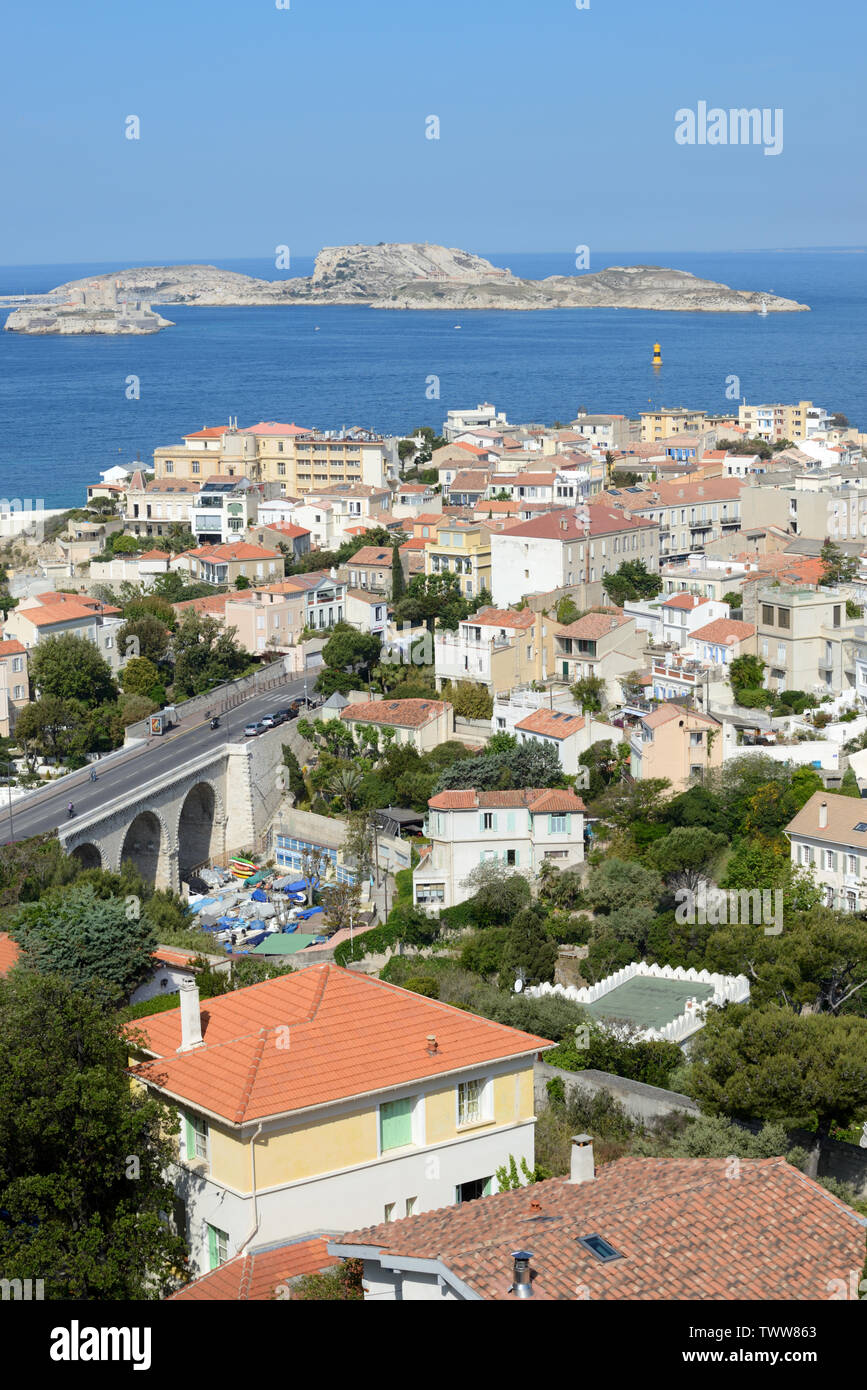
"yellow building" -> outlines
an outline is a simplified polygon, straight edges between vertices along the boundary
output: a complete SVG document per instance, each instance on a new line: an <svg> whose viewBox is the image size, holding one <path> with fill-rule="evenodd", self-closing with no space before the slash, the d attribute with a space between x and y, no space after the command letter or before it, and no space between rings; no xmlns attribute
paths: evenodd
<svg viewBox="0 0 867 1390"><path fill-rule="evenodd" d="M446 518L436 529L436 540L431 540L425 549L425 574L453 573L458 577L462 595L472 599L484 591L491 592L491 534L489 529L479 522L469 522Z"/></svg>
<svg viewBox="0 0 867 1390"><path fill-rule="evenodd" d="M705 411L693 411L685 408L669 409L660 406L658 409L640 412L640 443L652 443L679 434L698 434L707 428L707 417Z"/></svg>
<svg viewBox="0 0 867 1390"><path fill-rule="evenodd" d="M465 1201L495 1189L495 1171L513 1156L534 1162L533 1063L548 1041L484 1019L383 982L329 965L316 965L200 1004L193 980L182 982L179 1009L137 1020L133 1027L139 1033L133 1075L179 1113L181 1130L175 1180L194 1271L204 1272L239 1254L310 1232L346 1229Z"/></svg>
<svg viewBox="0 0 867 1390"><path fill-rule="evenodd" d="M633 780L663 778L669 781L674 792L679 793L704 779L708 770L722 766L722 727L715 719L684 706L665 703L643 717L632 732L630 747L630 772Z"/></svg>
<svg viewBox="0 0 867 1390"><path fill-rule="evenodd" d="M179 445L155 448L154 454L155 479L170 478L204 481L216 473L248 478L252 481L276 484L282 496L295 497L339 485L366 484L379 488L385 481L389 459L389 447L383 439L356 431L346 438L325 437L312 429L274 422L263 422L246 429L229 426L211 427L185 436Z"/></svg>
<svg viewBox="0 0 867 1390"><path fill-rule="evenodd" d="M741 405L738 412L739 425L752 437L758 437L770 442L785 440L795 441L808 438L808 419L812 426L814 415L818 426L820 416L826 413L815 410L811 401L801 401L794 405L776 404L751 406Z"/></svg>

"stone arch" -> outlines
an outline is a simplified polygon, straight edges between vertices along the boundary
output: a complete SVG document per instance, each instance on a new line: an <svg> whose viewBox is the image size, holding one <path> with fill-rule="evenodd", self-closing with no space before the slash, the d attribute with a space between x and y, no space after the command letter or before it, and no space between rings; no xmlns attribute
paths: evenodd
<svg viewBox="0 0 867 1390"><path fill-rule="evenodd" d="M103 857L99 846L91 841L87 841L76 845L70 852L71 856L76 858L84 869L101 869L103 865Z"/></svg>
<svg viewBox="0 0 867 1390"><path fill-rule="evenodd" d="M211 857L215 848L215 830L221 810L215 789L209 781L198 781L188 791L184 797L178 817L177 834L178 858L178 875L181 882L187 881L193 868Z"/></svg>
<svg viewBox="0 0 867 1390"><path fill-rule="evenodd" d="M147 882L159 886L165 883L165 862L168 848L161 820L153 810L147 809L136 815L129 825L123 839L120 855L120 863L131 861Z"/></svg>

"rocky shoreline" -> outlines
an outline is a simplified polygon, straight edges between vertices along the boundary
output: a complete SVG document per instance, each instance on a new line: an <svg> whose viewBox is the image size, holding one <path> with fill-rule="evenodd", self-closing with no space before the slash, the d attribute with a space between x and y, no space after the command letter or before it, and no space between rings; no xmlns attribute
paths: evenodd
<svg viewBox="0 0 867 1390"><path fill-rule="evenodd" d="M267 281L206 265L191 265L137 268L58 286L47 299L82 297L82 293L113 281L117 293L130 295L147 309L133 316L116 311L98 315L41 304L38 297L28 307L15 310L6 321L7 330L25 333L142 333L159 331L171 323L150 311L150 304L225 307L289 305L366 305L376 309L491 310L521 311L566 308L606 308L674 312L778 313L807 311L809 306L765 292L739 290L677 270L653 266L610 267L599 272L524 281L482 258L458 249L425 244L384 244L325 248L318 254L312 277Z"/></svg>

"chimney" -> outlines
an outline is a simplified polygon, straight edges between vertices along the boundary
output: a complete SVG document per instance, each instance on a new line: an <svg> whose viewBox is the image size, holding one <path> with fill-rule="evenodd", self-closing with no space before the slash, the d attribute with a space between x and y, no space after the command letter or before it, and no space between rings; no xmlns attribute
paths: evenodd
<svg viewBox="0 0 867 1390"><path fill-rule="evenodd" d="M198 986L192 978L185 978L181 981L179 994L180 1000L181 1026L182 1041L177 1053L183 1053L204 1045L202 1036L199 994Z"/></svg>
<svg viewBox="0 0 867 1390"><path fill-rule="evenodd" d="M819 818L818 822L820 830L827 827L828 819L827 801L823 801L820 805L819 810Z"/></svg>
<svg viewBox="0 0 867 1390"><path fill-rule="evenodd" d="M438 1042L435 1035L432 1034L427 1036L426 1042L427 1044L427 1053L432 1056L437 1054L438 1050Z"/></svg>
<svg viewBox="0 0 867 1390"><path fill-rule="evenodd" d="M570 1176L570 1183L577 1184L595 1180L595 1169L592 1137L587 1134L580 1134L572 1137Z"/></svg>
<svg viewBox="0 0 867 1390"><path fill-rule="evenodd" d="M532 1253L523 1250L512 1253L513 1263L513 1283L510 1287L509 1292L514 1294L519 1298L533 1298L533 1293L529 1265Z"/></svg>

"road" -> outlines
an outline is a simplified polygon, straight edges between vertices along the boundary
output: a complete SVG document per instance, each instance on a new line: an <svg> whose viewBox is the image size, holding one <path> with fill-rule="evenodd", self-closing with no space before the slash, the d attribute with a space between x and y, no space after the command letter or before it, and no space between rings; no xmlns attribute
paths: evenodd
<svg viewBox="0 0 867 1390"><path fill-rule="evenodd" d="M0 791L0 845L54 830L61 824L98 809L107 802L133 792L144 784L219 746L220 742L243 741L243 729L246 724L289 704L292 699L304 694L305 682L301 677L263 695L254 696L224 716L220 702L225 697L218 691L212 711L220 717L220 728L210 730L208 720L200 717L188 725L184 722L168 733L118 753L61 778L58 783L36 790L31 796L13 803L10 817L8 805L4 808ZM74 805L75 817L68 818L67 809L70 800ZM97 782L90 782L91 766L97 773ZM315 674L308 677L308 692L312 690Z"/></svg>

